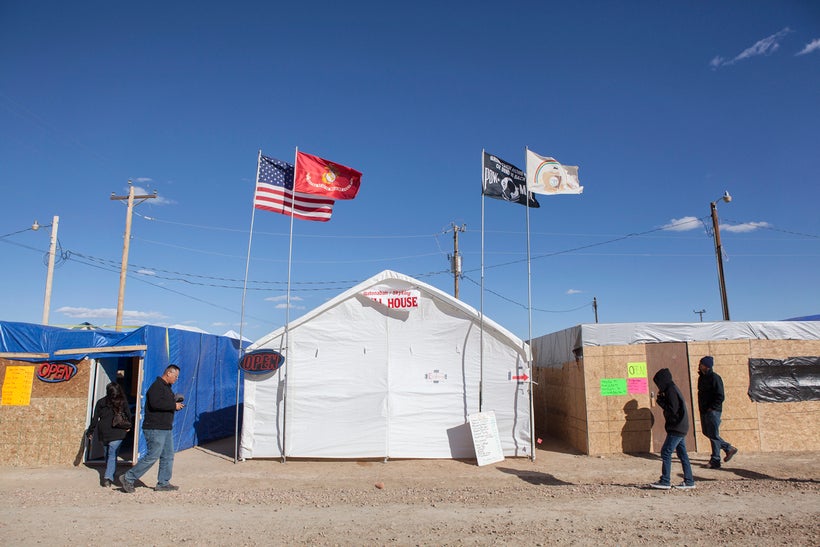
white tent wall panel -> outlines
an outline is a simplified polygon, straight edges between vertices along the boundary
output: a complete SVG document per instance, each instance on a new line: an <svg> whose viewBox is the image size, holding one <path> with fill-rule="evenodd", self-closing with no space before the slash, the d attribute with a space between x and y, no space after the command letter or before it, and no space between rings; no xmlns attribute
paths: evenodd
<svg viewBox="0 0 820 547"><path fill-rule="evenodd" d="M483 400L482 411L494 411L498 426L502 449L505 456L531 456L531 447L529 387L528 381L521 382L511 379L511 376L526 374L531 377L523 347L514 348L506 341L484 332L484 347Z"/></svg>
<svg viewBox="0 0 820 547"><path fill-rule="evenodd" d="M356 298L348 300L294 329L290 334L291 358L288 368L287 455L294 457L344 458L372 457L386 454L387 418L387 318L371 307L363 307Z"/></svg>
<svg viewBox="0 0 820 547"><path fill-rule="evenodd" d="M285 381L284 374L285 369L281 368L273 374L258 376L246 375L244 384L245 394L243 405L243 417L240 450L240 458L265 457L279 457L283 454L281 444L283 424L284 385ZM268 341L266 348L280 351L283 345L282 337L279 336Z"/></svg>
<svg viewBox="0 0 820 547"><path fill-rule="evenodd" d="M451 430L466 423L468 414L478 410L478 345L474 342L472 349L469 333L474 328L471 322L456 314L456 310L430 298L423 298L419 309L413 311L422 317L422 321L393 322L390 329L389 456L395 458L412 458L473 457L474 453L469 435L455 435ZM428 327L432 322L436 325L434 332Z"/></svg>

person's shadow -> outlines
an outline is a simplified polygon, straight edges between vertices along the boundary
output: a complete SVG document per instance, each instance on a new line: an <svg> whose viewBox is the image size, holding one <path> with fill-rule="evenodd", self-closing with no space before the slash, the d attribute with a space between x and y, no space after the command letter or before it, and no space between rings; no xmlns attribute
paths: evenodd
<svg viewBox="0 0 820 547"><path fill-rule="evenodd" d="M639 408L638 403L634 398L626 403L623 409L625 414L625 422L621 432L622 440L622 451L625 453L651 453L651 432L654 422L654 418L649 408Z"/></svg>

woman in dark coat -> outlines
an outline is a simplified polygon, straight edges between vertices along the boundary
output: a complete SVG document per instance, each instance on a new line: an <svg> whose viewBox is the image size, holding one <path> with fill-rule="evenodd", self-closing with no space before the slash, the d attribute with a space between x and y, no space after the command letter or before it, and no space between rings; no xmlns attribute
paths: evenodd
<svg viewBox="0 0 820 547"><path fill-rule="evenodd" d="M101 486L108 487L113 483L118 453L121 444L131 429L132 415L124 391L119 384L113 382L106 385L106 396L96 403L91 423L87 432L87 436L90 441L96 429L99 438L105 448L105 456L106 466L104 477L101 482ZM114 426L114 418L119 415L125 419L122 425Z"/></svg>

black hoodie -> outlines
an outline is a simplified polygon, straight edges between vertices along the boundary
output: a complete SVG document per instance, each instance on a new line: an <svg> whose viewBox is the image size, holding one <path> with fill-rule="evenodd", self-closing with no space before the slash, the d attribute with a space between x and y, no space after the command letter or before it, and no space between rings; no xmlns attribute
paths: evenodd
<svg viewBox="0 0 820 547"><path fill-rule="evenodd" d="M689 429L689 421L684 400L679 388L674 383L671 373L668 368L662 368L654 375L653 380L659 391L656 401L663 410L666 432L678 436L686 436Z"/></svg>

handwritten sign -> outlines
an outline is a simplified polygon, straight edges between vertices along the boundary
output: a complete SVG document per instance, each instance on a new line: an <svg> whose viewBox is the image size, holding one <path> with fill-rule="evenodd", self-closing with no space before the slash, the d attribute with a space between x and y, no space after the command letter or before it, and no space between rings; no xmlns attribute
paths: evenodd
<svg viewBox="0 0 820 547"><path fill-rule="evenodd" d="M630 363L627 363L628 378L647 378L647 366L646 362L634 362Z"/></svg>
<svg viewBox="0 0 820 547"><path fill-rule="evenodd" d="M627 389L629 394L644 394L648 393L648 378L627 378Z"/></svg>
<svg viewBox="0 0 820 547"><path fill-rule="evenodd" d="M498 462L504 460L496 418L493 411L487 411L469 415L469 420L478 466L481 466Z"/></svg>
<svg viewBox="0 0 820 547"><path fill-rule="evenodd" d="M604 378L600 380L600 390L602 396L614 396L627 395L627 380L624 378Z"/></svg>
<svg viewBox="0 0 820 547"><path fill-rule="evenodd" d="M8 366L6 369L4 382L2 388L2 400L0 404L6 406L28 406L30 403L35 366Z"/></svg>

